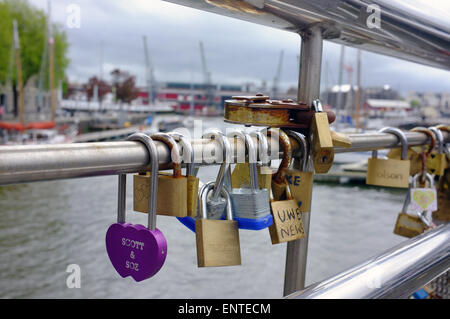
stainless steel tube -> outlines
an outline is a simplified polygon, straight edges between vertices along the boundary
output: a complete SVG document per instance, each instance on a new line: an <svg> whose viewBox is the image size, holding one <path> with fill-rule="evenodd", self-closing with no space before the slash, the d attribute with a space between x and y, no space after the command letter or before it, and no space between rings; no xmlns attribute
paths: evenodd
<svg viewBox="0 0 450 319"><path fill-rule="evenodd" d="M120 173L128 173L141 172L149 169L149 162L148 153L143 145L138 142L121 141L123 142L109 142L66 144L19 146L0 146L0 185L27 182L105 175L112 175ZM357 134L349 135L353 145L348 149L336 148L334 152L345 152L400 147L395 136L385 133ZM222 152L214 151L220 148L218 141L202 140L193 140L193 146L196 154L204 154L200 165L209 165L221 162L222 158ZM410 146L422 145L428 142L428 138L425 134L417 132L405 132ZM155 141L160 165L170 163L170 153L168 147L159 141ZM450 134L443 132L445 141L450 143ZM238 140L236 143L237 147L245 147L244 143ZM277 154L272 154L272 159L278 159ZM235 144L231 143L232 150Z"/></svg>
<svg viewBox="0 0 450 319"><path fill-rule="evenodd" d="M406 241L371 259L335 276L316 284L310 286L304 290L291 294L286 298L308 299L306 298L331 299L354 299L359 298L363 299L376 298L406 298L435 278L450 269L450 224L446 224Z"/></svg>
<svg viewBox="0 0 450 319"><path fill-rule="evenodd" d="M298 33L314 26L320 26L324 31L324 38L333 42L365 50L444 69L450 70L450 21L448 17L448 13L427 3L410 0L407 5L405 1L395 0L246 0L213 0L165 0L175 3L206 11Z"/></svg>
<svg viewBox="0 0 450 319"><path fill-rule="evenodd" d="M305 101L308 105L312 105L313 100L320 98L320 82L323 44L322 33L323 30L318 26L305 31L301 33L301 44L300 69L298 87L298 101ZM293 292L304 288L305 284L310 221L310 216L311 212L302 214L302 220L305 233L305 237L301 239L293 241L287 243L286 254L284 289L283 295L287 295Z"/></svg>

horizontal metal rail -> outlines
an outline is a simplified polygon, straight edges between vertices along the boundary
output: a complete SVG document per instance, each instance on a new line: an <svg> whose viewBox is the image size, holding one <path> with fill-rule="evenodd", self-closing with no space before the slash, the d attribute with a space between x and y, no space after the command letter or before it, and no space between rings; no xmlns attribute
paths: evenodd
<svg viewBox="0 0 450 319"><path fill-rule="evenodd" d="M439 10L425 2L415 2L410 4L400 0L328 0L324 1L300 0L250 0L242 1L238 0L216 1L181 0L164 0L171 2L214 13L288 31L299 33L314 26L321 27L324 39L337 43L443 69L450 70L450 23L443 9ZM379 18L377 24L370 23L377 12Z"/></svg>
<svg viewBox="0 0 450 319"><path fill-rule="evenodd" d="M132 173L145 171L149 166L149 158L145 147L138 142L121 141L117 142L108 142L21 146L0 146L0 185L29 182L103 175L112 175L120 173ZM375 133L373 134L353 134L349 135L352 144L351 148L335 148L335 153L362 151L377 149L400 147L399 142L395 136L387 133ZM222 153L218 142L206 140L193 140L192 144L194 148L196 163L201 157L202 161L197 165L209 165L221 162ZM167 146L156 140L160 167L167 168L170 161L170 152ZM405 132L410 146L424 145L430 142L426 134L415 132ZM239 152L245 147L242 141L236 140L236 144L232 143L233 153L237 153L234 144ZM450 142L450 134L443 132L446 142ZM278 159L280 154L271 154L271 159ZM295 152L297 144L292 140Z"/></svg>
<svg viewBox="0 0 450 319"><path fill-rule="evenodd" d="M394 298L407 298L415 292L450 268L450 224L446 224L406 241L371 259L350 269L319 283L314 284L301 291L291 294L286 298L295 299L308 299L312 298L323 299L345 299Z"/></svg>

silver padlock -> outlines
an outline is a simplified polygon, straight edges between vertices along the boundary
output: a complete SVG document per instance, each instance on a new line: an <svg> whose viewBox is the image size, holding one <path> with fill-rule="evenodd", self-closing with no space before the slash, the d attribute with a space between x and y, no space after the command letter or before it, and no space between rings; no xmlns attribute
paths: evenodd
<svg viewBox="0 0 450 319"><path fill-rule="evenodd" d="M257 166L257 151L253 141L250 135L240 130L234 130L229 134L244 141L248 152L248 156L250 176L250 188L236 188L231 190L230 194L234 215L236 217L240 218L257 219L269 215L271 211L270 206L268 190L266 189L259 189Z"/></svg>
<svg viewBox="0 0 450 319"><path fill-rule="evenodd" d="M205 133L202 138L208 138L218 140L221 145L223 153L222 161L219 172L215 181L213 191L208 193L206 204L208 208L208 219L221 219L225 210L227 206L227 201L222 195L222 189L230 184L231 186L231 182L228 182L230 172L231 156L231 146L228 139L221 131L216 129L212 129ZM200 211L198 216L201 216Z"/></svg>

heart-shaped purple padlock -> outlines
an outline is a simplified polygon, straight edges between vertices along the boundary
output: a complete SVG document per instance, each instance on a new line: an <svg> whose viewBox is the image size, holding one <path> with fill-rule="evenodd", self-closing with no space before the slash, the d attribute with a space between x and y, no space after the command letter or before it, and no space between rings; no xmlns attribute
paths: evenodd
<svg viewBox="0 0 450 319"><path fill-rule="evenodd" d="M162 232L156 228L156 205L158 160L156 147L152 139L143 133L137 133L130 136L127 140L132 140L139 141L145 144L150 156L151 165L149 206L148 221L148 228L142 225L135 225L125 222L126 200L126 174L119 174L119 179L118 222L110 226L106 234L106 249L109 257L116 271L123 277L131 276L136 281L141 281L149 278L156 274L164 264L167 254L167 242Z"/></svg>

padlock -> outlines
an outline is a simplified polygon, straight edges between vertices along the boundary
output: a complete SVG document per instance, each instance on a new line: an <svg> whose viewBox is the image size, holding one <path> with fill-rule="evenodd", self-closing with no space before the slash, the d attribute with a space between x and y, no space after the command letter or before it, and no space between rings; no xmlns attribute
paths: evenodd
<svg viewBox="0 0 450 319"><path fill-rule="evenodd" d="M257 163L257 150L254 145L254 143L250 135L240 130L234 130L229 133L229 136L236 137L244 142L248 155L250 182L250 187L237 188L233 188L230 193L230 194L233 209L235 218L258 219L270 215L270 207L268 189L259 189L256 161Z"/></svg>
<svg viewBox="0 0 450 319"><path fill-rule="evenodd" d="M211 220L207 218L207 206L206 201L209 193L214 187L214 182L209 182L204 185L198 199L200 210L201 218L196 220L195 224L198 267L207 267L230 266L241 265L241 258L238 223L233 220L230 196L225 188L221 188L221 195L225 197L227 202L226 209L227 220Z"/></svg>
<svg viewBox="0 0 450 319"><path fill-rule="evenodd" d="M181 174L181 159L178 146L172 137L166 133L156 133L151 136L153 140L158 140L166 144L169 148L171 152L171 157L173 165L173 174L169 174L158 172L158 199L157 214L162 215L180 217L184 217L188 215L187 202L188 202L187 189L187 178ZM136 174L133 179L134 183L134 211L148 213L148 199L149 193L147 192L150 174Z"/></svg>
<svg viewBox="0 0 450 319"><path fill-rule="evenodd" d="M229 141L223 134L223 133L216 129L211 129L201 137L204 139L213 139L218 141L221 145L223 153L222 161L218 175L214 184L214 190L209 195L207 199L208 215L208 219L213 219L218 220L224 218L224 214L226 206L226 199L221 196L222 188L226 186L227 175L229 174L229 168L231 161L231 147ZM196 216L176 217L179 221L193 232L195 232L195 221L201 217L199 211L200 206L198 203L197 208ZM199 195L201 190L200 188Z"/></svg>
<svg viewBox="0 0 450 319"><path fill-rule="evenodd" d="M283 169L285 178L289 186L289 189L292 196L296 201L301 212L310 212L311 208L311 200L313 183L314 177L313 172L308 170L309 156L308 147L306 139L303 134L293 131L287 130L287 135L294 138L297 142L302 150L302 159L297 167Z"/></svg>
<svg viewBox="0 0 450 319"><path fill-rule="evenodd" d="M408 147L407 139L404 133L399 129L387 127L380 130L382 132L390 133L396 135L400 141L402 148L401 160L389 159L381 159L377 158L378 152L377 150L372 151L372 158L368 159L367 173L366 180L366 184L372 185L403 188L408 188L409 182L410 162L406 159Z"/></svg>
<svg viewBox="0 0 450 319"><path fill-rule="evenodd" d="M422 174L420 173L414 176L412 180L412 185L409 190L410 194L410 202L407 211L409 214L416 215L425 211L430 212L437 210L437 197L436 190L434 184L434 180L433 176L427 173ZM425 187L418 187L418 181L419 177L421 178L425 177L425 181L423 178L421 183ZM426 181L428 181L428 187L426 187Z"/></svg>
<svg viewBox="0 0 450 319"><path fill-rule="evenodd" d="M432 213L433 219L440 222L450 222L450 169L446 168L444 176L440 177L437 192L438 210Z"/></svg>
<svg viewBox="0 0 450 319"><path fill-rule="evenodd" d="M437 151L433 150L427 159L427 171L432 174L438 175L439 176L443 176L446 168L447 168L447 159L446 155L444 151L445 143L443 135L441 131L435 127L428 127L429 130L434 133L435 137L438 147Z"/></svg>
<svg viewBox="0 0 450 319"><path fill-rule="evenodd" d="M409 188L404 201L403 205L402 210L398 215L393 232L398 235L410 238L414 237L424 232L426 226L419 216L414 216L407 213L407 210L410 203L411 195L410 190L412 186L412 183L409 183Z"/></svg>
<svg viewBox="0 0 450 319"><path fill-rule="evenodd" d="M268 132L268 136L277 135L283 151L283 156L279 167L277 171L273 176L272 181L272 193L275 198L270 201L273 223L269 228L269 232L272 244L276 244L295 240L306 237L305 236L302 219L302 214L296 200L293 199L289 191L289 188L283 173L283 169L289 167L292 157L292 147L288 135L281 130L269 129Z"/></svg>
<svg viewBox="0 0 450 319"><path fill-rule="evenodd" d="M430 130L424 127L416 127L412 129L409 131L414 132L418 132L426 134L431 140L431 142L428 146L424 145L419 146L411 148L415 150L415 151L419 153L420 163L420 173L423 174L424 170L429 171L428 167L428 163L431 156L431 154L434 150L436 145L436 141L435 134ZM425 149L428 148L427 150Z"/></svg>
<svg viewBox="0 0 450 319"><path fill-rule="evenodd" d="M328 172L333 163L334 157L334 152L333 141L331 135L327 113L323 111L322 105L320 100L314 100L312 106L315 112L311 125L310 135L312 147L311 150L315 173L319 174Z"/></svg>
<svg viewBox="0 0 450 319"><path fill-rule="evenodd" d="M182 135L176 132L170 132L169 135L173 137L175 141L180 143L182 147L182 151L185 163L187 163L186 167L187 187L187 216L194 217L197 215L197 201L199 188L199 184L200 180L196 175L195 165L194 150L191 143Z"/></svg>
<svg viewBox="0 0 450 319"><path fill-rule="evenodd" d="M231 187L231 176L230 170L232 159L232 151L230 143L227 137L219 130L215 129L211 129L206 133L202 137L202 138L218 140L221 146L222 150L222 162L220 166L219 172L215 181L213 190L207 199L208 215L208 219L215 219L217 220L222 218L225 211L226 205L227 207L226 199L221 196L222 188L227 187Z"/></svg>
<svg viewBox="0 0 450 319"><path fill-rule="evenodd" d="M167 242L162 232L156 228L156 208L158 181L156 172L158 171L158 159L156 147L151 138L142 133L135 133L126 140L142 142L146 147L149 153L151 172L153 177L149 185L149 194L153 194L148 199L150 208L148 216L148 227L139 224L135 225L125 222L126 212L126 174L119 174L118 201L118 214L117 223L111 225L106 234L106 249L111 262L118 273L123 277L131 276L136 281L141 281L149 278L156 274L164 264L167 254Z"/></svg>

